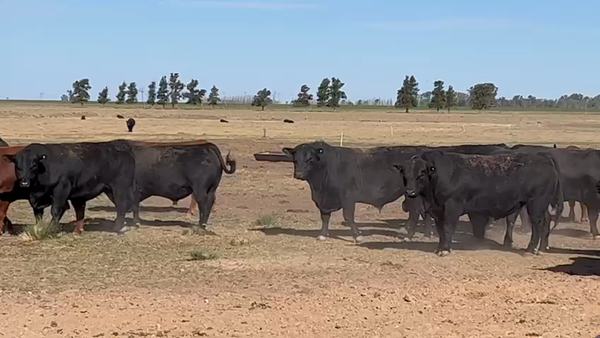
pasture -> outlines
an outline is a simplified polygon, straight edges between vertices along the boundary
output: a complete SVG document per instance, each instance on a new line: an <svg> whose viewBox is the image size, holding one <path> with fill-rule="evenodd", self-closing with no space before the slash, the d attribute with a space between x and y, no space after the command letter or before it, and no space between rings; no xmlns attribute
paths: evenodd
<svg viewBox="0 0 600 338"><path fill-rule="evenodd" d="M501 220L486 232L486 245L475 245L466 221L456 234L453 254L442 259L433 253L438 238L403 242L398 238L407 217L398 200L379 212L374 208L357 204L356 218L364 235L364 244L352 245L350 229L342 225L341 212L333 214L329 240L316 241L321 226L318 211L311 200L307 183L292 178L292 163L256 162L251 154L320 139L338 145L343 131L345 147L401 144L522 143L600 148L600 115L569 113L494 113L454 112L450 114L418 113L405 114L399 111L305 112L206 109L200 110L125 109L48 104L2 103L0 107L0 136L10 144L37 142L98 141L119 138L154 141L206 139L215 143L225 155L230 149L238 159L237 173L223 176L210 222L213 233L191 233L187 228L199 220L186 215L189 197L173 208L168 200L152 197L141 205L142 228L118 237L105 231L115 217L113 205L103 196L87 204L85 233L80 238L67 233L59 238L41 241L26 241L18 237L0 237L0 337L465 337L592 337L600 334L600 242L590 239L588 225L563 222L550 236L552 252L533 257L521 254L531 234L515 231L515 250L501 248L505 225ZM31 224L35 220L27 201L17 201L8 212L15 224ZM71 230L74 217L72 209L62 219L66 231ZM124 121L131 116L137 121L134 133L128 133ZM285 118L296 121L292 124L282 123Z"/></svg>

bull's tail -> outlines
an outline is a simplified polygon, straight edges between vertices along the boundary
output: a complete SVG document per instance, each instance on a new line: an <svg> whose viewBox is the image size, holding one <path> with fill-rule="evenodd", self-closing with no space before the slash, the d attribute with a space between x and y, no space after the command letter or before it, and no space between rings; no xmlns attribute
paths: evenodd
<svg viewBox="0 0 600 338"><path fill-rule="evenodd" d="M214 150L220 162L222 170L226 173L228 174L232 174L236 171L237 165L237 163L234 155L229 151L226 156L225 160L223 160L221 153L218 147L214 146Z"/></svg>

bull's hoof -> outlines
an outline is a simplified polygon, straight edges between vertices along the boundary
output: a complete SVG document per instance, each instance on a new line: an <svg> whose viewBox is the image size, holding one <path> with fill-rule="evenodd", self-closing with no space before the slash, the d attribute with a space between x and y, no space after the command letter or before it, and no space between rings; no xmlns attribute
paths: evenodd
<svg viewBox="0 0 600 338"><path fill-rule="evenodd" d="M363 241L363 237L361 236L357 236L359 237L354 238L354 243L357 244L361 243Z"/></svg>
<svg viewBox="0 0 600 338"><path fill-rule="evenodd" d="M321 235L317 237L317 240L322 241L328 240L327 239L327 237L322 235Z"/></svg>
<svg viewBox="0 0 600 338"><path fill-rule="evenodd" d="M441 257L445 257L451 254L450 250L445 250L445 249L443 250L437 250L436 252L437 256Z"/></svg>
<svg viewBox="0 0 600 338"><path fill-rule="evenodd" d="M128 226L123 226L122 228L118 230L118 232L119 234L123 234L132 230L132 228Z"/></svg>
<svg viewBox="0 0 600 338"><path fill-rule="evenodd" d="M503 245L505 248L509 248L509 249L513 247L513 242L508 241L504 241Z"/></svg>

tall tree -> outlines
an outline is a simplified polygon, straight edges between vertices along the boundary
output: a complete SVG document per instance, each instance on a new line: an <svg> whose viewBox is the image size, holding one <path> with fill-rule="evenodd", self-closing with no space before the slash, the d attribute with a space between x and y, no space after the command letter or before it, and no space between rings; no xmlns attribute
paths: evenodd
<svg viewBox="0 0 600 338"><path fill-rule="evenodd" d="M452 85L451 84L446 92L445 99L445 108L447 108L448 112L449 113L450 113L450 109L457 104L457 97Z"/></svg>
<svg viewBox="0 0 600 338"><path fill-rule="evenodd" d="M497 87L492 83L481 83L473 86L469 89L469 93L471 108L479 110L488 109L495 106L496 100L497 91Z"/></svg>
<svg viewBox="0 0 600 338"><path fill-rule="evenodd" d="M434 82L434 88L432 92L432 95L431 100L428 106L430 108L434 108L437 112L445 106L446 94L444 88L444 82L440 80L438 80Z"/></svg>
<svg viewBox="0 0 600 338"><path fill-rule="evenodd" d="M148 96L147 103L151 105L152 106L154 106L156 102L156 95L157 97L156 88L156 81L152 81L150 85L148 87Z"/></svg>
<svg viewBox="0 0 600 338"><path fill-rule="evenodd" d="M329 78L324 78L319 86L317 90L317 106L320 107L325 106L329 100L330 96L330 82L331 82Z"/></svg>
<svg viewBox="0 0 600 338"><path fill-rule="evenodd" d="M157 103L162 105L164 109L166 107L165 106L168 101L168 82L166 76L163 76L160 81L159 84L159 88L157 94L157 99L158 99Z"/></svg>
<svg viewBox="0 0 600 338"><path fill-rule="evenodd" d="M82 105L86 102L88 102L90 98L89 90L92 88L89 82L89 79L85 78L73 83L73 98L72 102L74 103L76 102Z"/></svg>
<svg viewBox="0 0 600 338"><path fill-rule="evenodd" d="M121 104L125 103L125 99L127 92L127 85L125 81L118 87L118 91L119 90L116 96L117 102L115 103L120 104Z"/></svg>
<svg viewBox="0 0 600 338"><path fill-rule="evenodd" d="M110 101L108 90L108 87L106 87L100 91L97 102L104 105Z"/></svg>
<svg viewBox="0 0 600 338"><path fill-rule="evenodd" d="M214 109L214 105L215 107L221 99L219 97L219 90L214 84L210 91L210 93L208 97L208 102L210 106Z"/></svg>
<svg viewBox="0 0 600 338"><path fill-rule="evenodd" d="M169 84L170 92L169 94L171 101L172 108L174 108L178 101L182 96L182 90L184 89L184 85L179 79L179 73L171 73L170 75Z"/></svg>
<svg viewBox="0 0 600 338"><path fill-rule="evenodd" d="M408 113L410 108L417 107L418 103L418 84L414 76L406 76L403 82L403 86L398 90L397 95L397 99L395 103L395 108L404 108L406 113Z"/></svg>
<svg viewBox="0 0 600 338"><path fill-rule="evenodd" d="M260 107L263 112L265 107L273 102L270 96L271 96L271 91L266 88L263 89L257 92L257 93L253 98L253 102L252 100L251 106L255 106Z"/></svg>
<svg viewBox="0 0 600 338"><path fill-rule="evenodd" d="M188 92L183 94L183 96L187 98L188 100L187 104L191 104L195 105L202 104L203 101L207 91L203 89L198 90L197 87L199 83L198 80L192 79L188 85L186 87L188 91Z"/></svg>
<svg viewBox="0 0 600 338"><path fill-rule="evenodd" d="M329 107L335 109L340 106L340 100L344 100L347 99L346 93L341 89L345 84L338 78L332 77L331 82L329 93L329 99L326 104Z"/></svg>
<svg viewBox="0 0 600 338"><path fill-rule="evenodd" d="M301 86L300 91L300 92L297 99L293 101L293 105L299 107L306 107L310 106L310 101L313 100L313 95L308 93L310 89L306 84L305 84Z"/></svg>
<svg viewBox="0 0 600 338"><path fill-rule="evenodd" d="M137 85L135 82L131 82L128 87L127 92L128 97L126 101L129 104L133 104L138 102L137 98L138 92Z"/></svg>

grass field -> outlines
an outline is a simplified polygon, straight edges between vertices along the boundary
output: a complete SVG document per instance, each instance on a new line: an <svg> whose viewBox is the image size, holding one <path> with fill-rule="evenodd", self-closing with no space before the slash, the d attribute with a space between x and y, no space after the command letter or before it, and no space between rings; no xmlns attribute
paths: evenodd
<svg viewBox="0 0 600 338"><path fill-rule="evenodd" d="M501 222L489 229L485 246L474 246L468 225L461 224L452 255L443 259L432 254L438 239L403 242L398 239L407 216L396 201L380 212L369 206L357 205L357 221L361 223L365 244L352 245L350 230L341 224L341 213L332 217L332 238L322 243L316 240L321 223L306 183L293 179L291 163L256 162L251 154L320 139L339 145L341 132L344 145L365 147L386 144L527 143L566 146L600 147L597 131L600 126L600 115L568 113L404 114L394 110L344 113L235 110L175 110L12 103L0 104L0 136L11 145L30 142L95 141L122 138L144 140L176 140L207 139L217 144L223 152L232 151L238 159L237 173L223 176L211 221L214 233L190 234L186 228L198 221L186 215L187 198L173 208L170 201L153 197L142 204L142 228L118 237L105 231L115 217L114 208L105 196L88 203L86 232L79 238L69 234L46 241L25 241L17 237L0 238L0 337L535 337L593 337L600 334L599 243L588 238L588 225L562 223L549 239L554 252L534 257L521 255L530 235L515 231L516 250L505 250L499 245L505 229ZM18 224L31 224L34 218L27 202L13 203L8 216ZM133 133L127 133L125 123L116 113L138 120ZM63 219L67 232L72 226L74 212L68 211ZM296 121L292 125L281 122L286 118Z"/></svg>

